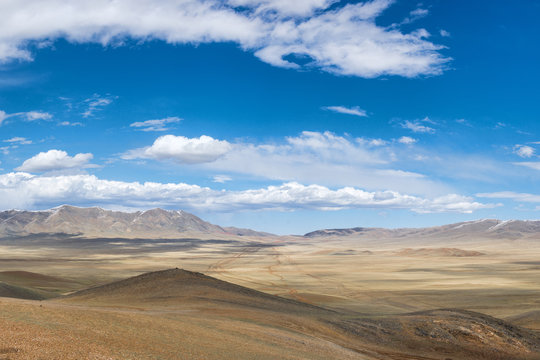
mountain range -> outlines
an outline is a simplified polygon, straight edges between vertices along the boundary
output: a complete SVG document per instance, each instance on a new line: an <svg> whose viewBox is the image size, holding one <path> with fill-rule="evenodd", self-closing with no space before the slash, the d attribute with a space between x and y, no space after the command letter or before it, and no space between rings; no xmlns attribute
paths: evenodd
<svg viewBox="0 0 540 360"><path fill-rule="evenodd" d="M168 238L208 235L217 236L235 236L266 237L275 235L254 230L231 227L223 227L209 223L194 215L181 210L164 210L158 208L144 211L128 212L105 210L97 207L85 208L64 205L53 209L38 211L11 210L0 212L0 238L46 233L53 234L61 233L90 237L155 238L159 237ZM424 228L403 228L393 229L360 227L341 229L326 229L314 231L304 235L305 238L367 238L371 239L450 238L454 239L464 237L513 239L528 238L536 238L540 232L540 221L524 220L507 220L484 219L474 221Z"/></svg>
<svg viewBox="0 0 540 360"><path fill-rule="evenodd" d="M231 227L226 228L211 224L190 213L180 210L164 210L158 208L144 211L126 212L106 210L97 207L85 208L64 205L59 207L42 211L30 211L12 210L0 212L0 237L21 236L44 233L55 234L59 233L93 237L152 238L160 237L169 238L206 234L228 236L226 235L245 236L268 236L269 234L251 230Z"/></svg>

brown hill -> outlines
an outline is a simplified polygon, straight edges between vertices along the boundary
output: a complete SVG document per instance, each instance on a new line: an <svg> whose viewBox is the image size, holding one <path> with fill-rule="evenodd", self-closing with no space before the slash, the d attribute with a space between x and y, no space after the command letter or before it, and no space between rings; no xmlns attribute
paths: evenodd
<svg viewBox="0 0 540 360"><path fill-rule="evenodd" d="M392 359L468 359L511 360L540 359L540 337L532 331L511 324L502 320L480 313L456 309L440 309L430 311L418 312L391 317L377 318L348 319L333 323L350 335L363 340L368 348Z"/></svg>
<svg viewBox="0 0 540 360"><path fill-rule="evenodd" d="M56 355L49 358L77 358L74 351L79 348L96 351L96 358L136 358L148 358L263 359L285 358L290 359L428 359L435 360L458 359L513 360L540 359L540 338L534 332L484 314L456 309L445 309L387 316L370 316L329 310L263 293L197 273L179 269L169 269L145 274L80 291L64 297L40 304L0 301L0 312L7 307L11 313L26 314L13 317L15 323L4 323L6 329L16 326L19 332L2 346L20 349L20 356L13 355L14 359L43 358L42 347L30 348L31 340L20 341L21 331L27 339L41 338L46 340L49 350L53 349ZM51 332L48 326L52 318L55 322L55 331ZM73 347L64 348L68 336ZM119 350L116 356L108 355ZM77 336L69 337L75 331Z"/></svg>
<svg viewBox="0 0 540 360"><path fill-rule="evenodd" d="M79 291L65 297L60 301L75 303L83 303L97 305L159 307L204 307L229 306L253 308L276 311L283 313L300 313L315 312L330 313L331 311L307 304L257 291L198 273L180 269L170 269L161 271L147 273L134 277Z"/></svg>

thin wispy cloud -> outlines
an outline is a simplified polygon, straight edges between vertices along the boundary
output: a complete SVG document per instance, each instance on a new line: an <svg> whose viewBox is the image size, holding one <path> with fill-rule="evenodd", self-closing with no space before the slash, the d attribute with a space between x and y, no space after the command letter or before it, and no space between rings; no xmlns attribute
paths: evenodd
<svg viewBox="0 0 540 360"><path fill-rule="evenodd" d="M0 60L4 62L14 60L32 61L33 55L27 44L37 41L44 46L50 46L60 37L75 43L93 43L122 45L126 39L145 41L158 39L175 44L189 44L231 42L238 44L240 48L253 53L261 60L275 66L290 68L315 68L331 73L371 78L384 75L395 75L409 77L421 75L436 75L442 73L450 59L439 53L444 47L429 40L429 32L420 28L405 34L398 29L378 25L377 18L393 4L392 0L373 0L368 2L341 4L332 0L287 1L267 0L256 1L250 0L187 0L180 2L173 0L143 0L135 2L129 0L82 2L72 2L69 7L59 0L24 0L15 2L0 2L0 12L3 16L0 31ZM298 55L311 60L304 65L286 59L290 55ZM417 9L409 15L409 22L426 15L427 10Z"/></svg>
<svg viewBox="0 0 540 360"><path fill-rule="evenodd" d="M179 123L182 119L178 117L166 117L168 118L148 120L140 122L135 122L129 125L137 130L149 132L147 131L166 131L170 129L166 126L169 124Z"/></svg>
<svg viewBox="0 0 540 360"><path fill-rule="evenodd" d="M540 162L515 162L512 164L525 167L535 170L540 170Z"/></svg>
<svg viewBox="0 0 540 360"><path fill-rule="evenodd" d="M540 195L536 194L524 193L515 192L511 191L501 191L503 192L481 193L476 194L477 197L485 198L498 199L509 199L518 202L536 203L540 203Z"/></svg>
<svg viewBox="0 0 540 360"><path fill-rule="evenodd" d="M32 144L32 141L27 139L23 137L15 137L8 139L2 141L7 143L25 145Z"/></svg>
<svg viewBox="0 0 540 360"><path fill-rule="evenodd" d="M85 99L83 103L86 105L86 109L80 114L85 118L93 116L96 112L101 110L112 103L112 101L118 97L109 95L103 96L98 94L94 94L91 98Z"/></svg>
<svg viewBox="0 0 540 360"><path fill-rule="evenodd" d="M350 107L340 106L325 106L327 107L323 107L323 109L339 113L344 114L352 115L362 117L366 117L368 116L365 110L364 110L357 106Z"/></svg>
<svg viewBox="0 0 540 360"><path fill-rule="evenodd" d="M28 122L40 120L49 120L53 117L51 114L46 112L38 111L18 112L9 114L4 111L0 110L0 125L1 125L10 119L19 119L23 121L28 121Z"/></svg>
<svg viewBox="0 0 540 360"><path fill-rule="evenodd" d="M229 176L225 175L217 175L213 177L213 182L218 183L224 183L232 180L233 179Z"/></svg>
<svg viewBox="0 0 540 360"><path fill-rule="evenodd" d="M400 124L402 128L410 130L413 132L418 133L435 133L435 129L429 126L423 124L423 122L433 123L431 121L427 121L425 120L429 118L426 118L422 120L409 121L408 119Z"/></svg>
<svg viewBox="0 0 540 360"><path fill-rule="evenodd" d="M75 122L63 121L56 124L59 126L82 126L84 125L80 122Z"/></svg>
<svg viewBox="0 0 540 360"><path fill-rule="evenodd" d="M413 10L410 12L408 17L407 17L399 23L398 24L394 24L393 27L397 27L403 25L410 24L420 19L425 17L429 14L429 10L421 8L416 8L418 9Z"/></svg>
<svg viewBox="0 0 540 360"><path fill-rule="evenodd" d="M461 118L460 119L456 119L455 122L462 125L469 127L473 127L471 123L465 119Z"/></svg>

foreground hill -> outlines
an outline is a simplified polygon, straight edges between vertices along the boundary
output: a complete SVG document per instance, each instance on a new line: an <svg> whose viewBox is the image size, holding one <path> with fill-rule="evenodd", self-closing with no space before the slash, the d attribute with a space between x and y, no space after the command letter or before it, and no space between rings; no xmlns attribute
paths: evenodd
<svg viewBox="0 0 540 360"><path fill-rule="evenodd" d="M331 313L331 311L304 303L268 294L224 281L196 272L179 269L170 269L145 274L76 292L65 297L61 301L65 302L104 305L146 306L175 307L193 305L200 307L233 306L247 308L256 308L284 313Z"/></svg>
<svg viewBox="0 0 540 360"><path fill-rule="evenodd" d="M192 214L182 211L169 211L161 209L155 209L130 213L126 212L104 210L100 208L81 208L65 205L57 208L43 211L23 211L13 210L0 212L0 237L15 236L21 236L44 233L55 234L78 234L88 237L158 238L163 237L173 237L202 234L235 235L239 236L247 234L256 236L260 234L250 230L233 228L225 229L207 222ZM268 235L261 233L262 237Z"/></svg>
<svg viewBox="0 0 540 360"><path fill-rule="evenodd" d="M411 360L482 359L529 360L540 359L540 338L531 331L483 314L455 309L435 310L389 316L372 316L332 311L256 291L194 272L177 269L169 269L145 274L77 292L55 300L39 302L0 298L0 357L12 359L226 359L392 359Z"/></svg>

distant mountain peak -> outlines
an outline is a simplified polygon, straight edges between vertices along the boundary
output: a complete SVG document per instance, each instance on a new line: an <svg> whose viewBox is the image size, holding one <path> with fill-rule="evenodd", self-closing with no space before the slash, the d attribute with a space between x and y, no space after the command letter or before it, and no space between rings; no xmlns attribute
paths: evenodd
<svg viewBox="0 0 540 360"><path fill-rule="evenodd" d="M85 208L68 205L64 205L44 211L8 211L0 212L0 237L11 236L21 236L39 233L55 233L78 234L89 237L140 237L144 238L163 237L173 237L184 236L189 233L216 234L226 234L225 230L218 226L207 222L194 215L183 211L171 210L165 210L158 208L135 212L126 212L106 210L98 207Z"/></svg>
<svg viewBox="0 0 540 360"><path fill-rule="evenodd" d="M363 228L323 229L307 233L303 236L311 238L336 237L389 238L405 238L409 237L420 238L435 237L444 238L475 236L486 238L502 238L515 239L525 237L536 237L540 238L540 220L508 220L486 219L478 219L480 220L469 221L439 226L423 228L400 228L396 229L374 228Z"/></svg>
<svg viewBox="0 0 540 360"><path fill-rule="evenodd" d="M94 237L155 238L159 237L168 238L205 235L210 236L250 236L259 237L272 235L248 229L224 228L205 221L191 213L181 210L168 210L157 208L133 212L127 212L108 210L98 207L78 207L66 204L51 209L38 211L11 210L0 212L0 238L10 236L23 236L41 233L57 233L73 234L88 237Z"/></svg>

